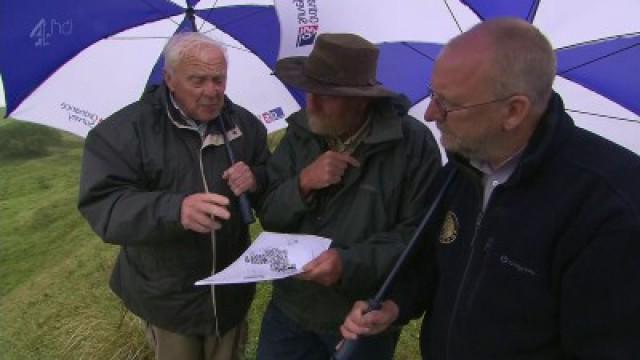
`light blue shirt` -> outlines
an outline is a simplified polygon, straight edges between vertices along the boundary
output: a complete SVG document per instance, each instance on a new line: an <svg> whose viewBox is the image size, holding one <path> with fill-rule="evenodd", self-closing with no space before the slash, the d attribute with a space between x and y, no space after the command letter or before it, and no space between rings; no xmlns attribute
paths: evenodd
<svg viewBox="0 0 640 360"><path fill-rule="evenodd" d="M482 180L484 189L483 196L483 211L484 211L495 188L508 180L515 170L520 160L522 154L522 150L520 150L504 162L498 167L494 169L487 161L471 160L470 164L483 173Z"/></svg>

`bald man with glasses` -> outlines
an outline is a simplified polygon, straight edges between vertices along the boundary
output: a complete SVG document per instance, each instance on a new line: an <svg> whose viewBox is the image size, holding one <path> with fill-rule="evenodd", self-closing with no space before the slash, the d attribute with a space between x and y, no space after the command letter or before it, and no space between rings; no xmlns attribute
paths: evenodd
<svg viewBox="0 0 640 360"><path fill-rule="evenodd" d="M424 314L420 340L423 359L503 359L556 360L565 359L637 359L640 352L640 188L640 159L636 154L576 126L564 108L561 97L551 89L556 71L555 53L545 36L531 24L518 19L502 18L484 22L453 39L438 56L432 76L431 99L424 120L435 122L441 133L440 141L450 158L443 172L456 172L435 217L381 310L368 311L366 302L357 302L341 327L343 337L350 339L376 334L394 323L400 324Z"/></svg>

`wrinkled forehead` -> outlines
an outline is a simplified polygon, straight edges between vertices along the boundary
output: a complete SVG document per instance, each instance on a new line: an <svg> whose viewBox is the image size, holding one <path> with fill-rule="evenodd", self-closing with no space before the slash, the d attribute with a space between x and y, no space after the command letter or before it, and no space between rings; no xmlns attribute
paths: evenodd
<svg viewBox="0 0 640 360"><path fill-rule="evenodd" d="M227 70L227 66L226 59L220 51L214 47L203 48L198 49L194 49L185 53L180 59L176 65L175 72L185 75L193 74L221 76L226 74Z"/></svg>
<svg viewBox="0 0 640 360"><path fill-rule="evenodd" d="M208 66L209 67L223 68L226 72L227 62L226 55L221 49L214 45L204 42L192 42L190 43L181 43L170 48L165 54L165 62L164 67L169 73L176 72L182 72L187 68Z"/></svg>
<svg viewBox="0 0 640 360"><path fill-rule="evenodd" d="M222 50L215 46L207 43L199 43L191 46L187 47L181 52L179 62L188 61L192 61L197 60L210 63L226 63L225 55Z"/></svg>

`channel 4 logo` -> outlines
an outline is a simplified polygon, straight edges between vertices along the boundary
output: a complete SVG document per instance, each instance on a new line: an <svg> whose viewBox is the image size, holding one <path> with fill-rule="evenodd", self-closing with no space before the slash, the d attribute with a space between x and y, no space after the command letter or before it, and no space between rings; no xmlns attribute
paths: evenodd
<svg viewBox="0 0 640 360"><path fill-rule="evenodd" d="M73 32L73 23L71 19L65 21L56 19L46 20L48 19L41 18L36 24L29 35L34 41L35 47L45 47L51 45L51 38L59 36L70 36Z"/></svg>
<svg viewBox="0 0 640 360"><path fill-rule="evenodd" d="M283 109L280 106L269 111L262 113L261 117L263 122L267 124L269 124L273 122L284 118L285 116Z"/></svg>
<svg viewBox="0 0 640 360"><path fill-rule="evenodd" d="M297 38L296 47L300 47L310 45L314 43L318 31L319 25L305 25L299 27L298 37Z"/></svg>

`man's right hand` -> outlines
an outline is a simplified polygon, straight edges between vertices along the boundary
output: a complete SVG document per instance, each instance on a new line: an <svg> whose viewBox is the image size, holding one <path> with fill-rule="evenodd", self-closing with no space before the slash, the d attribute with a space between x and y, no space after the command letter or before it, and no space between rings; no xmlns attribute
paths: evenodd
<svg viewBox="0 0 640 360"><path fill-rule="evenodd" d="M327 151L320 156L313 162L302 170L299 179L299 186L304 197L308 196L311 191L321 189L341 182L343 176L349 166L359 167L360 165L357 159L346 153L341 153L333 151Z"/></svg>
<svg viewBox="0 0 640 360"><path fill-rule="evenodd" d="M222 226L218 219L222 219L226 220L230 218L230 214L226 207L229 203L228 197L213 193L198 193L187 196L182 202L180 219L182 226L186 229L195 231L201 233L208 233L218 229Z"/></svg>
<svg viewBox="0 0 640 360"><path fill-rule="evenodd" d="M355 340L361 335L375 335L385 330L397 319L399 311L398 306L392 300L387 300L382 303L381 309L373 311L367 312L368 304L363 301L357 301L354 305L351 311L340 328L342 336L346 339Z"/></svg>

